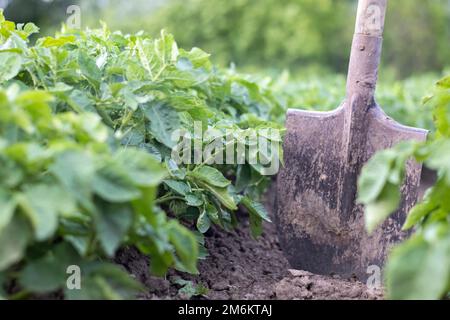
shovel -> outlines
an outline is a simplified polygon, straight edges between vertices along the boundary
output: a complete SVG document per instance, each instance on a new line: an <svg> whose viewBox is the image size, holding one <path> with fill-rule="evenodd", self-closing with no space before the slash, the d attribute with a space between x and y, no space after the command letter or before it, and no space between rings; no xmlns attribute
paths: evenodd
<svg viewBox="0 0 450 320"><path fill-rule="evenodd" d="M326 275L337 274L347 277L355 276L364 281L371 275L367 273L376 265L381 269L390 247L408 236L400 230L407 213L416 202L422 166L412 161L408 162L405 182L402 188L402 200L399 209L383 225L370 235L364 229L364 207L355 203L357 188L357 179L361 168L375 152L391 147L404 140L424 141L428 131L401 125L389 118L375 102L374 96L380 59L387 0L359 0L355 32L353 40L347 81L346 98L340 107L330 112L314 112L288 109L286 120L287 131L283 145L285 165L278 175L276 221L281 246L288 260L293 268Z"/></svg>

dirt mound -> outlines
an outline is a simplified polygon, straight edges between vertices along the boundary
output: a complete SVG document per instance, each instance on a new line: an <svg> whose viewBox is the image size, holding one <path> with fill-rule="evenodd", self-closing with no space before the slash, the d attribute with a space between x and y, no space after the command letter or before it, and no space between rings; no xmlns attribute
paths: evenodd
<svg viewBox="0 0 450 320"><path fill-rule="evenodd" d="M356 281L342 279L338 277L329 277L317 275L305 271L293 270L289 270L289 275L275 285L275 291L277 299L288 300L297 299L304 300L317 299L324 300L359 299L376 300L384 298L381 290L373 290L369 289L363 283Z"/></svg>

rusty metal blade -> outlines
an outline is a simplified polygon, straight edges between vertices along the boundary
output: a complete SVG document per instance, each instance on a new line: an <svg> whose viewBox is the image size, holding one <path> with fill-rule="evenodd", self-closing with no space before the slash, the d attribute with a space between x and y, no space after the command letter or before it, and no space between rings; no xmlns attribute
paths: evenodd
<svg viewBox="0 0 450 320"><path fill-rule="evenodd" d="M288 112L286 121L287 133L284 143L285 165L278 175L276 220L281 245L291 265L295 268L321 274L337 273L346 276L356 275L361 279L365 279L368 266L375 265L382 266L386 255L391 246L406 236L400 229L407 213L416 201L421 169L420 164L410 161L407 166L406 182L402 189L402 202L399 210L370 236L365 232L363 207L355 204L357 176L363 164L377 151L388 148L403 140L414 140L421 141L426 138L427 131L403 126L390 119L373 101L366 109L363 99L356 97L350 103L345 102L335 111L326 113L292 110ZM356 118L355 126L348 126Z"/></svg>

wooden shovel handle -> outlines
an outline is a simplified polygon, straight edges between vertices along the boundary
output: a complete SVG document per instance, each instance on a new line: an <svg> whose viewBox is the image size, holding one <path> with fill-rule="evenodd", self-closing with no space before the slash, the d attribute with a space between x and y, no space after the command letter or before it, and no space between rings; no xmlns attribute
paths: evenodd
<svg viewBox="0 0 450 320"><path fill-rule="evenodd" d="M387 0L359 0L355 30L355 34L361 34L365 35L370 36L382 37L384 27L386 11L387 4Z"/></svg>
<svg viewBox="0 0 450 320"><path fill-rule="evenodd" d="M355 31L353 39L349 68L347 82L347 106L349 107L353 96L357 94L365 101L369 104L374 101L374 96L378 75L378 68L380 61L382 45L382 38L386 12L387 0L359 0Z"/></svg>

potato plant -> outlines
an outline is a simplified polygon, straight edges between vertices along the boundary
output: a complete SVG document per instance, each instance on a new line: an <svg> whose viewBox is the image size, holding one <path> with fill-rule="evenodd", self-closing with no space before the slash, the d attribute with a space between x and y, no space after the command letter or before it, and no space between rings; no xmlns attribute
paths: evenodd
<svg viewBox="0 0 450 320"><path fill-rule="evenodd" d="M248 155L241 164L216 165L204 159L199 163L176 163L170 156L175 143L171 138L175 130L193 134L196 122L204 130L214 128L219 134L219 153L226 147L226 130L234 130L238 135L251 128L277 129L282 127L269 120L281 109L271 95L259 88L257 84L233 72L221 72L211 65L208 54L197 48L187 51L178 48L172 36L163 32L160 38L153 39L142 33L127 35L106 29L78 31L64 29L54 37L40 37L33 46L28 37L39 30L33 23L15 25L0 14L0 164L0 283L18 298L36 293L50 293L65 288L66 268L70 265L79 265L85 270L86 285L82 291L64 291L67 298L127 298L140 287L118 267L106 262L122 245L133 245L150 257L151 272L162 276L170 266L189 273L197 273L197 258L205 256L203 235L214 224L228 230L237 224L236 212L240 204L249 214L252 235L256 237L262 232L262 220L269 220L268 214L258 200L269 180L264 174L264 166L248 162ZM201 139L202 147L206 147L210 141Z"/></svg>

